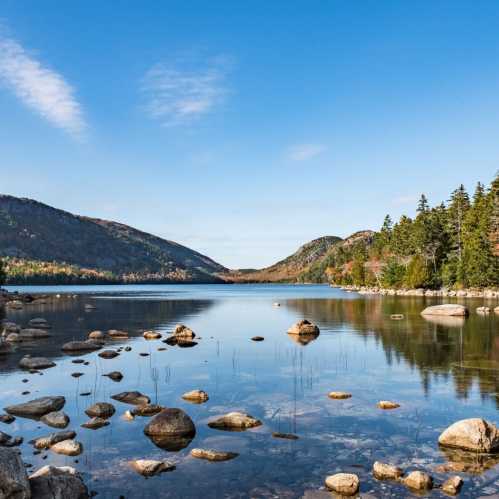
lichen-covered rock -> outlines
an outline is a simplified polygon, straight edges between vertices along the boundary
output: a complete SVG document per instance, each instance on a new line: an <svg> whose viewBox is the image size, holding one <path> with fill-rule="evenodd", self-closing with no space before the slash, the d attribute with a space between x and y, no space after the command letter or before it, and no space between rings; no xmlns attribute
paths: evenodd
<svg viewBox="0 0 499 499"><path fill-rule="evenodd" d="M453 424L449 427L440 435L438 440L440 445L450 447L477 452L488 453L499 451L499 432L495 425L480 418L472 418L461 420Z"/></svg>
<svg viewBox="0 0 499 499"><path fill-rule="evenodd" d="M325 484L328 489L333 491L344 496L353 496L358 492L359 488L359 479L356 474L342 473L338 473L327 477L325 481Z"/></svg>
<svg viewBox="0 0 499 499"><path fill-rule="evenodd" d="M182 398L191 402L200 403L206 402L209 398L208 394L205 391L201 390L193 390L188 392L187 392L182 395Z"/></svg>
<svg viewBox="0 0 499 499"><path fill-rule="evenodd" d="M106 402L97 402L85 410L85 413L90 417L97 417L107 419L114 415L115 411L115 407L111 404Z"/></svg>
<svg viewBox="0 0 499 499"><path fill-rule="evenodd" d="M203 459L211 461L225 461L233 459L238 456L238 453L222 451L218 451L211 449L202 449L196 448L191 450L191 456L196 458Z"/></svg>
<svg viewBox="0 0 499 499"><path fill-rule="evenodd" d="M89 499L89 495L88 490L79 474L74 468L67 466L62 467L46 466L33 473L29 478L29 484L31 488L33 499Z"/></svg>
<svg viewBox="0 0 499 499"><path fill-rule="evenodd" d="M167 461L145 460L136 460L130 462L131 467L136 471L142 475L147 477L156 475L160 473L171 471L175 470L175 465Z"/></svg>
<svg viewBox="0 0 499 499"><path fill-rule="evenodd" d="M53 411L44 415L41 419L41 421L49 426L56 428L60 428L62 429L67 427L70 421L70 419L68 415L62 411Z"/></svg>
<svg viewBox="0 0 499 499"><path fill-rule="evenodd" d="M11 499L31 499L31 491L25 466L22 461L20 453L15 450L0 447L0 498Z"/></svg>
<svg viewBox="0 0 499 499"><path fill-rule="evenodd" d="M413 471L406 476L403 480L404 484L411 489L420 491L425 490L430 490L433 486L433 480L431 476L427 473L422 471Z"/></svg>
<svg viewBox="0 0 499 499"><path fill-rule="evenodd" d="M250 428L256 427L262 425L261 421L247 414L238 412L232 412L220 417L213 421L208 423L209 427L218 429L237 430L244 430Z"/></svg>
<svg viewBox="0 0 499 499"><path fill-rule="evenodd" d="M403 475L403 470L396 466L389 464L376 461L373 466L373 473L375 477L379 480L383 480L390 479L395 480L399 478Z"/></svg>
<svg viewBox="0 0 499 499"><path fill-rule="evenodd" d="M50 412L61 410L65 404L65 398L62 396L49 397L42 397L28 402L10 406L3 408L9 414L22 417L40 417Z"/></svg>
<svg viewBox="0 0 499 499"><path fill-rule="evenodd" d="M424 309L421 313L422 316L429 315L457 316L463 317L468 315L468 310L465 306L458 304L444 304L438 305L430 306Z"/></svg>
<svg viewBox="0 0 499 499"><path fill-rule="evenodd" d="M288 334L301 335L318 335L320 331L316 325L305 319L298 322L288 329Z"/></svg>

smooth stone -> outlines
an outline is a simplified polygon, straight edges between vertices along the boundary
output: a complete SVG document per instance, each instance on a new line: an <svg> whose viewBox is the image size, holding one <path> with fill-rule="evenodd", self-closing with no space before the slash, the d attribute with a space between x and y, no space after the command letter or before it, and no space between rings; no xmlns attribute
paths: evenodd
<svg viewBox="0 0 499 499"><path fill-rule="evenodd" d="M27 355L21 359L19 363L19 367L26 369L44 369L53 367L57 364L44 357L32 357Z"/></svg>
<svg viewBox="0 0 499 499"><path fill-rule="evenodd" d="M403 479L403 483L409 488L415 490L430 490L433 486L433 479L428 473L420 471L414 471L406 475L408 476Z"/></svg>
<svg viewBox="0 0 499 499"><path fill-rule="evenodd" d="M173 332L173 335L177 338L181 338L192 339L196 336L194 332L189 328L186 326L182 324L177 324Z"/></svg>
<svg viewBox="0 0 499 499"><path fill-rule="evenodd" d="M101 340L105 338L105 334L101 331L99 330L95 330L97 331L93 331L88 334L88 338L91 339L97 340Z"/></svg>
<svg viewBox="0 0 499 499"><path fill-rule="evenodd" d="M101 417L93 417L88 421L82 424L81 427L94 430L101 428L110 424L107 420Z"/></svg>
<svg viewBox="0 0 499 499"><path fill-rule="evenodd" d="M495 425L481 418L472 418L461 420L448 427L439 437L438 441L440 445L450 447L477 452L488 453L494 452L499 450L499 432Z"/></svg>
<svg viewBox="0 0 499 499"><path fill-rule="evenodd" d="M374 477L380 480L390 479L395 480L399 478L403 475L403 470L396 466L389 464L376 461L373 466L373 473Z"/></svg>
<svg viewBox="0 0 499 499"><path fill-rule="evenodd" d="M400 407L400 404L399 404L395 402L382 400L377 403L378 408L385 410L389 410L396 409Z"/></svg>
<svg viewBox="0 0 499 499"><path fill-rule="evenodd" d="M113 329L107 331L108 336L112 338L128 338L128 332L119 330L115 330Z"/></svg>
<svg viewBox="0 0 499 499"><path fill-rule="evenodd" d="M126 392L122 392L118 394L111 396L111 398L120 402L129 404L134 405L145 405L150 403L150 398L137 391L130 391Z"/></svg>
<svg viewBox="0 0 499 499"><path fill-rule="evenodd" d="M213 421L208 423L209 428L223 429L227 429L244 430L250 428L256 427L262 425L261 421L247 414L238 412L232 412L220 417Z"/></svg>
<svg viewBox="0 0 499 499"><path fill-rule="evenodd" d="M196 448L191 450L191 456L196 458L203 459L211 461L225 461L233 459L239 455L238 453L221 451L217 451L212 449L204 449Z"/></svg>
<svg viewBox="0 0 499 499"><path fill-rule="evenodd" d="M421 313L421 315L432 315L455 316L459 316L464 317L468 315L468 310L465 306L457 304L444 304L438 305L430 306L424 309Z"/></svg>
<svg viewBox="0 0 499 499"><path fill-rule="evenodd" d="M159 339L162 337L161 333L153 331L146 331L143 333L143 337L148 340L154 340Z"/></svg>
<svg viewBox="0 0 499 499"><path fill-rule="evenodd" d="M261 336L255 336L251 338L252 341L259 342L264 341L265 338Z"/></svg>
<svg viewBox="0 0 499 499"><path fill-rule="evenodd" d="M94 340L87 340L85 341L71 341L66 343L62 346L62 350L66 352L74 352L93 351L101 349L102 345Z"/></svg>
<svg viewBox="0 0 499 499"><path fill-rule="evenodd" d="M4 415L0 415L0 422L6 424L10 424L15 421L16 418L14 416L7 414L2 414Z"/></svg>
<svg viewBox="0 0 499 499"><path fill-rule="evenodd" d="M338 473L327 477L325 481L325 484L328 489L345 496L353 496L358 492L359 488L359 479L356 474L342 473Z"/></svg>
<svg viewBox="0 0 499 499"><path fill-rule="evenodd" d="M51 434L45 437L38 438L31 442L36 449L40 450L47 449L60 442L73 439L76 437L76 433L70 430L68 431L64 431Z"/></svg>
<svg viewBox="0 0 499 499"><path fill-rule="evenodd" d="M26 469L21 458L21 454L15 450L2 447L0 447L0 497L7 499L31 499L31 490Z"/></svg>
<svg viewBox="0 0 499 499"><path fill-rule="evenodd" d="M183 410L176 408L169 408L164 410L155 416L153 418L144 429L144 433L151 439L153 443L164 450L173 451L178 451L186 447L190 444L196 433L195 425L189 416Z"/></svg>
<svg viewBox="0 0 499 499"><path fill-rule="evenodd" d="M395 320L400 320L404 319L404 315L402 314L391 314L390 317L390 319Z"/></svg>
<svg viewBox="0 0 499 499"><path fill-rule="evenodd" d="M147 417L152 416L161 412L165 408L162 406L154 404L145 404L147 405L143 405L137 406L131 410L131 414L134 416L138 416Z"/></svg>
<svg viewBox="0 0 499 499"><path fill-rule="evenodd" d="M74 378L78 378L84 375L84 373L79 372L75 372L70 375Z"/></svg>
<svg viewBox="0 0 499 499"><path fill-rule="evenodd" d="M114 415L115 411L115 407L111 404L106 402L97 402L85 410L85 413L90 417L98 417L102 418L107 419Z"/></svg>
<svg viewBox="0 0 499 499"><path fill-rule="evenodd" d="M182 395L182 398L189 401L197 403L201 403L206 402L209 398L208 394L205 391L201 390L194 390L187 392Z"/></svg>
<svg viewBox="0 0 499 499"><path fill-rule="evenodd" d="M123 379L123 375L121 372L117 371L112 371L112 372L102 375L111 379L111 380L115 382L119 382Z"/></svg>
<svg viewBox="0 0 499 499"><path fill-rule="evenodd" d="M352 397L353 396L349 393L347 392L335 391L331 391L333 392L329 392L328 397L332 399L341 400L348 399Z"/></svg>
<svg viewBox="0 0 499 499"><path fill-rule="evenodd" d="M320 332L319 328L315 324L305 319L296 323L287 330L288 334L299 335L318 335Z"/></svg>
<svg viewBox="0 0 499 499"><path fill-rule="evenodd" d="M272 435L272 437L280 439L294 440L298 440L299 438L298 436L294 434L277 432L273 432Z"/></svg>
<svg viewBox="0 0 499 499"><path fill-rule="evenodd" d="M78 472L73 468L68 466L60 467L49 466L43 467L32 474L29 478L29 484L31 487L32 499L89 499L90 496L87 488Z"/></svg>
<svg viewBox="0 0 499 499"><path fill-rule="evenodd" d="M463 484L463 481L460 476L455 475L449 478L443 483L442 487L442 491L447 494L452 495L457 495L459 492Z"/></svg>
<svg viewBox="0 0 499 499"><path fill-rule="evenodd" d="M58 454L69 456L76 456L81 454L83 450L82 444L74 440L65 440L55 444L50 447L50 450Z"/></svg>
<svg viewBox="0 0 499 499"><path fill-rule="evenodd" d="M47 320L43 318L34 318L30 320L29 319L28 326L35 328L44 328L48 329L51 328L51 327Z"/></svg>
<svg viewBox="0 0 499 499"><path fill-rule="evenodd" d="M136 460L130 462L131 467L140 474L147 477L155 475L161 473L175 470L175 465L167 461L145 460Z"/></svg>
<svg viewBox="0 0 499 499"><path fill-rule="evenodd" d="M113 350L104 350L98 354L98 356L104 359L112 359L120 355L119 354L119 353Z"/></svg>
<svg viewBox="0 0 499 499"><path fill-rule="evenodd" d="M55 411L45 414L40 420L47 425L56 428L64 429L69 425L70 419L68 415L62 411Z"/></svg>
<svg viewBox="0 0 499 499"><path fill-rule="evenodd" d="M3 409L9 414L24 417L40 417L50 412L61 410L65 404L65 398L62 396L56 396L54 397L42 397L25 403L9 406Z"/></svg>

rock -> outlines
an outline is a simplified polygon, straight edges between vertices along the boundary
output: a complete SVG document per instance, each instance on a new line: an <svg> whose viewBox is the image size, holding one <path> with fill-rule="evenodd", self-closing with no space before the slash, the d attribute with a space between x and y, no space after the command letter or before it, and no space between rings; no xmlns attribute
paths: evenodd
<svg viewBox="0 0 499 499"><path fill-rule="evenodd" d="M80 372L75 372L70 375L74 378L78 378L84 375L84 373Z"/></svg>
<svg viewBox="0 0 499 499"><path fill-rule="evenodd" d="M238 453L221 451L218 451L210 449L204 449L196 448L191 450L191 456L196 458L203 459L211 461L225 461L233 459L239 455Z"/></svg>
<svg viewBox="0 0 499 499"><path fill-rule="evenodd" d="M326 477L325 484L328 489L333 491L344 496L353 496L358 492L359 488L359 479L357 475L344 473L339 473Z"/></svg>
<svg viewBox="0 0 499 499"><path fill-rule="evenodd" d="M490 313L490 308L485 306L481 306L476 308L476 311L478 314L487 315Z"/></svg>
<svg viewBox="0 0 499 499"><path fill-rule="evenodd" d="M111 329L113 330L108 330L108 336L112 338L128 338L128 332L119 330L117 330Z"/></svg>
<svg viewBox="0 0 499 499"><path fill-rule="evenodd" d="M205 391L201 390L192 390L182 395L182 398L191 402L197 403L201 403L206 402L209 398L208 394Z"/></svg>
<svg viewBox="0 0 499 499"><path fill-rule="evenodd" d="M182 324L178 324L175 328L173 332L173 334L177 339L179 338L192 339L196 336L194 332L189 328L186 326Z"/></svg>
<svg viewBox="0 0 499 499"><path fill-rule="evenodd" d="M178 338L176 343L179 348L190 348L196 346L198 343L194 341Z"/></svg>
<svg viewBox="0 0 499 499"><path fill-rule="evenodd" d="M44 357L32 357L26 354L19 363L19 367L26 369L44 369L53 367L57 364Z"/></svg>
<svg viewBox="0 0 499 499"><path fill-rule="evenodd" d="M376 461L373 466L373 473L374 477L380 480L390 479L395 480L399 478L403 475L403 470L396 466Z"/></svg>
<svg viewBox="0 0 499 499"><path fill-rule="evenodd" d="M146 331L143 333L143 337L148 340L152 340L159 339L163 336L158 332L152 331Z"/></svg>
<svg viewBox="0 0 499 499"><path fill-rule="evenodd" d="M51 334L47 331L43 329L25 328L27 329L21 329L19 336L21 341L27 341L47 338L51 336Z"/></svg>
<svg viewBox="0 0 499 499"><path fill-rule="evenodd" d="M62 411L54 411L46 414L41 418L41 421L49 426L56 428L60 428L62 429L67 427L70 421L70 417Z"/></svg>
<svg viewBox="0 0 499 499"><path fill-rule="evenodd" d="M346 392L336 391L331 391L333 392L329 392L328 397L332 399L342 400L343 399L347 399L351 398L352 395L350 393Z"/></svg>
<svg viewBox="0 0 499 499"><path fill-rule="evenodd" d="M449 478L443 483L442 487L442 491L450 495L457 495L459 492L463 484L463 480L458 476L456 475Z"/></svg>
<svg viewBox="0 0 499 499"><path fill-rule="evenodd" d="M50 450L58 454L69 456L76 456L81 454L83 450L82 444L74 440L63 440L50 447Z"/></svg>
<svg viewBox="0 0 499 499"><path fill-rule="evenodd" d="M164 407L156 404L145 404L147 405L143 405L137 406L131 410L131 413L134 417L137 416L149 417L159 413L164 409L166 409Z"/></svg>
<svg viewBox="0 0 499 499"><path fill-rule="evenodd" d="M19 333L12 332L7 335L4 341L10 344L11 343L18 343L22 341L21 337Z"/></svg>
<svg viewBox="0 0 499 499"><path fill-rule="evenodd" d="M101 331L97 330L89 333L88 336L89 339L99 340L103 340L105 338L105 334Z"/></svg>
<svg viewBox="0 0 499 499"><path fill-rule="evenodd" d="M30 327L44 329L50 329L51 327L47 320L43 318L33 318L28 322L28 326Z"/></svg>
<svg viewBox="0 0 499 499"><path fill-rule="evenodd" d="M67 352L76 352L93 351L101 349L102 345L94 340L87 340L85 341L73 341L66 343L62 346L62 351Z"/></svg>
<svg viewBox="0 0 499 499"><path fill-rule="evenodd" d="M150 398L137 391L131 391L127 392L124 392L111 396L112 399L125 403L133 405L145 405L150 403Z"/></svg>
<svg viewBox="0 0 499 499"><path fill-rule="evenodd" d="M6 424L10 424L15 421L16 418L15 417L8 414L2 414L4 415L0 415L0 422Z"/></svg>
<svg viewBox="0 0 499 499"><path fill-rule="evenodd" d="M12 348L11 344L7 341L0 338L0 355L3 355L8 354L12 352ZM11 333L11 335L17 333Z"/></svg>
<svg viewBox="0 0 499 499"><path fill-rule="evenodd" d="M113 405L109 403L103 402L98 402L93 405L85 410L85 413L90 417L98 417L106 419L110 418L115 413L115 409Z"/></svg>
<svg viewBox="0 0 499 499"><path fill-rule="evenodd" d="M211 428L231 430L244 430L250 428L256 427L262 425L261 421L247 414L238 412L231 412L207 424Z"/></svg>
<svg viewBox="0 0 499 499"><path fill-rule="evenodd" d="M498 306L494 308L494 312L495 314L499 314L499 306Z"/></svg>
<svg viewBox="0 0 499 499"><path fill-rule="evenodd" d="M288 433L273 432L272 435L272 437L281 439L294 440L298 440L299 438L297 435Z"/></svg>
<svg viewBox="0 0 499 499"><path fill-rule="evenodd" d="M400 404L399 404L395 402L382 400L383 401L379 401L377 405L379 409L389 410L396 409L400 407Z"/></svg>
<svg viewBox="0 0 499 499"><path fill-rule="evenodd" d="M172 471L175 469L175 465L167 461L143 460L136 460L130 462L131 467L136 471L142 475L147 477L155 475L164 472Z"/></svg>
<svg viewBox="0 0 499 499"><path fill-rule="evenodd" d="M34 440L34 441L29 442L33 444L35 448L40 450L47 449L60 442L73 439L76 437L76 433L73 431L63 431L61 432L53 433L45 437L41 437Z"/></svg>
<svg viewBox="0 0 499 499"><path fill-rule="evenodd" d="M23 443L23 438L21 437L13 437L5 433L0 431L0 446L3 447L12 447L17 446Z"/></svg>
<svg viewBox="0 0 499 499"><path fill-rule="evenodd" d="M162 342L167 344L171 346L173 346L177 345L178 341L176 337L172 335L172 336L169 337L163 340L162 341Z"/></svg>
<svg viewBox="0 0 499 499"><path fill-rule="evenodd" d="M422 316L429 315L433 315L456 316L468 316L468 310L465 306L457 304L444 304L438 305L430 306L424 309L421 313Z"/></svg>
<svg viewBox="0 0 499 499"><path fill-rule="evenodd" d="M260 336L255 336L251 338L251 340L257 342L264 341L264 337Z"/></svg>
<svg viewBox="0 0 499 499"><path fill-rule="evenodd" d="M31 491L25 466L24 465L20 453L12 449L0 447L0 498L5 499L31 499Z"/></svg>
<svg viewBox="0 0 499 499"><path fill-rule="evenodd" d="M122 419L124 419L126 421L133 421L135 418L131 411L128 410L123 414Z"/></svg>
<svg viewBox="0 0 499 499"><path fill-rule="evenodd" d="M403 483L409 488L415 490L430 490L433 486L433 480L429 474L425 472L419 471L414 471L406 475L408 476L403 479Z"/></svg>
<svg viewBox="0 0 499 499"><path fill-rule="evenodd" d="M391 314L390 317L390 319L395 320L402 320L404 319L404 315L402 314Z"/></svg>
<svg viewBox="0 0 499 499"><path fill-rule="evenodd" d="M189 416L183 410L176 408L169 408L163 410L158 414L148 423L144 429L144 433L149 436L156 445L167 450L179 450L186 447L192 440L196 433L195 425Z"/></svg>
<svg viewBox="0 0 499 499"><path fill-rule="evenodd" d="M33 499L89 499L90 496L88 490L79 474L74 468L67 466L62 467L46 466L33 473L29 478L29 486L30 484Z"/></svg>
<svg viewBox="0 0 499 499"><path fill-rule="evenodd" d="M54 397L42 397L25 403L9 406L3 409L9 414L24 417L40 417L50 412L61 410L65 404L65 398L62 396L56 396Z"/></svg>
<svg viewBox="0 0 499 499"><path fill-rule="evenodd" d="M119 353L113 350L104 350L98 354L98 356L104 359L112 359L120 355L119 354Z"/></svg>
<svg viewBox="0 0 499 499"><path fill-rule="evenodd" d="M123 375L121 372L117 371L114 371L107 374L102 375L108 377L109 377L112 381L119 382L123 379Z"/></svg>
<svg viewBox="0 0 499 499"><path fill-rule="evenodd" d="M107 420L101 417L93 417L88 421L82 424L81 427L94 430L101 428L110 424Z"/></svg>
<svg viewBox="0 0 499 499"><path fill-rule="evenodd" d="M438 440L439 444L443 446L478 452L487 453L495 452L499 450L499 431L494 425L481 418L472 418L461 420L451 425L440 435Z"/></svg>
<svg viewBox="0 0 499 499"><path fill-rule="evenodd" d="M300 321L295 324L288 330L288 334L301 335L318 335L320 331L316 325L305 319Z"/></svg>

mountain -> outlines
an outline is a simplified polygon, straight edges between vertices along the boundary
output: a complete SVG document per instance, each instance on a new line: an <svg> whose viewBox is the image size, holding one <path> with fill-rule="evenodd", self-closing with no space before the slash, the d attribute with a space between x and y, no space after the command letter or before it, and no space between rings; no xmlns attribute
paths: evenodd
<svg viewBox="0 0 499 499"><path fill-rule="evenodd" d="M331 248L343 240L335 236L324 236L309 242L300 247L295 253L269 267L263 269L257 270L248 269L231 271L223 277L227 280L235 282L296 282L302 273L306 272L309 267L326 255Z"/></svg>
<svg viewBox="0 0 499 499"><path fill-rule="evenodd" d="M74 215L33 200L4 195L0 195L0 257L6 257L6 266L10 282L128 282L223 282L218 275L228 271L221 265L199 253L177 243L157 237L120 223Z"/></svg>

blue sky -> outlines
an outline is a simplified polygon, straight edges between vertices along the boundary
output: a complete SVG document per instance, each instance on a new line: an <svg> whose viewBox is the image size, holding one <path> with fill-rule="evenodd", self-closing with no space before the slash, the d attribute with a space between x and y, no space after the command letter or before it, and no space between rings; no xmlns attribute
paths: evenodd
<svg viewBox="0 0 499 499"><path fill-rule="evenodd" d="M347 236L356 230L379 227L385 214L413 214L417 198L424 191L434 204L443 200L462 181L471 191L478 180L489 183L499 166L499 2L487 1L374 1L134 2L2 0L0 7L0 192L35 199L75 213L117 220L190 246L233 268L266 266L294 251L302 243L323 235Z"/></svg>

